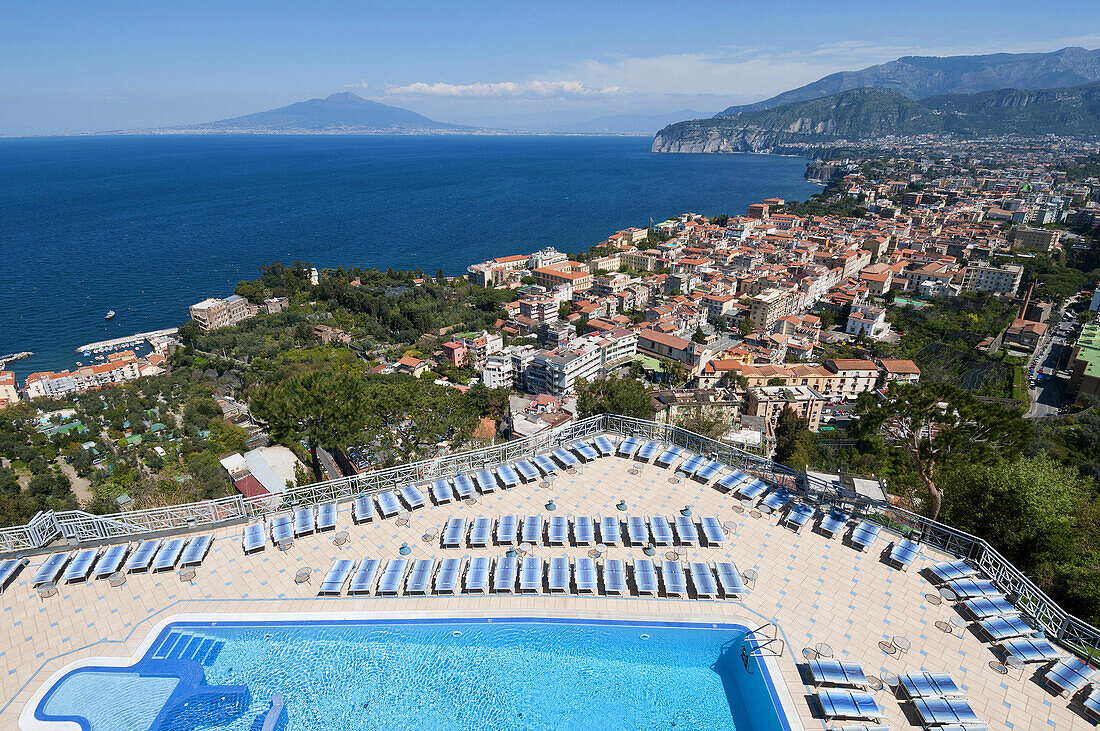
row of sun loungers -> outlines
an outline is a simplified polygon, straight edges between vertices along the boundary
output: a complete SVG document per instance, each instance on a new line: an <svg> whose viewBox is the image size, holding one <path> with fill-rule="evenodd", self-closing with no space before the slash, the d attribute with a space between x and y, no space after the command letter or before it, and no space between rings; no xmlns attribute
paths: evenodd
<svg viewBox="0 0 1100 731"><path fill-rule="evenodd" d="M725 543L725 533L717 517L711 516L702 517L697 525L691 516L677 515L671 522L663 516L648 517L634 516L625 519L625 541L623 532L624 522L615 516L578 516L571 519L564 516L551 516L547 521L541 516L525 516L522 520L514 515L504 515L495 520L487 517L471 518L451 517L442 530L441 543L442 548L459 548L465 545L472 548L487 547L491 542L497 545L514 545L518 542L562 547L568 543L579 546L595 544L644 546L651 543L656 546L687 545L719 546Z"/></svg>
<svg viewBox="0 0 1100 731"><path fill-rule="evenodd" d="M600 592L597 562L591 558L552 557L547 562L538 557L503 556L494 560L487 557L430 559L393 559L383 565L376 559L362 559L357 568L353 559L338 559L328 570L318 589L319 596L340 596L346 587L349 596L373 594L378 596L397 595L404 589L404 595L453 594L531 593L594 595ZM628 582L628 565L623 560L607 560L602 564L603 594L622 596L632 593L646 597L661 596L683 598L693 595L701 599L736 599L749 593L734 563L691 562L686 570L681 562L638 559L629 568L634 580L633 590Z"/></svg>
<svg viewBox="0 0 1100 731"><path fill-rule="evenodd" d="M61 582L68 584L109 577L120 570L129 573L153 573L200 565L213 545L213 535L199 535L189 538L152 539L140 542L131 554L129 544L112 545L105 548L91 548L70 552L50 554L36 570L30 582L32 587ZM26 559L11 559L0 563L0 587L6 586L26 563Z"/></svg>

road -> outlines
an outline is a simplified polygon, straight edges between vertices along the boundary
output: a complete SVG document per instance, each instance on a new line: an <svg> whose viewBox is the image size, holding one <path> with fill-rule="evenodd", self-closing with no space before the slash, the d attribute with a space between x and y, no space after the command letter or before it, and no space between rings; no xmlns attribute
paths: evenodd
<svg viewBox="0 0 1100 731"><path fill-rule="evenodd" d="M1061 310L1057 319L1052 318L1052 323L1047 335L1041 340L1031 363L1037 365L1036 374L1044 374L1044 380L1029 388L1030 406L1024 418L1041 418L1058 414L1065 400L1064 382L1052 374L1060 370L1068 359L1072 349L1072 341L1068 338L1069 330L1059 331L1059 324L1075 322L1066 317L1065 310L1076 298L1067 301Z"/></svg>

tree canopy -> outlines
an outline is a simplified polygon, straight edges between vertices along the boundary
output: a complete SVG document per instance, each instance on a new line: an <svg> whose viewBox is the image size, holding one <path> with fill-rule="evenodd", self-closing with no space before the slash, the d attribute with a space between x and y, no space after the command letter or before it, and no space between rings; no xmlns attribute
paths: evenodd
<svg viewBox="0 0 1100 731"><path fill-rule="evenodd" d="M608 377L588 383L580 379L577 384L579 414L581 418L602 413L609 413L648 419L652 416L651 398L644 385L631 378Z"/></svg>

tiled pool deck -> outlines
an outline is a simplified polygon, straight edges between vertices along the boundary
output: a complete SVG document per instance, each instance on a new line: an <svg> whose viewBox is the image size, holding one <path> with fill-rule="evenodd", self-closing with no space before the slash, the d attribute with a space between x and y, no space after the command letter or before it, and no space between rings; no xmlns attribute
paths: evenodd
<svg viewBox="0 0 1100 731"><path fill-rule="evenodd" d="M957 612L924 597L936 592L919 573L921 568L946 558L927 548L906 573L887 566L880 557L893 535L884 533L866 554L805 528L799 536L776 523L776 517L735 513L736 499L689 479L670 483L671 471L647 464L637 476L627 472L633 463L609 456L557 477L549 489L532 484L477 497L477 504L453 503L413 510L408 526L399 527L393 518L355 526L349 503L341 504L337 529L350 531L350 542L337 548L331 532L300 538L284 553L269 545L263 552L244 557L241 546L242 525L216 531L213 548L190 585L173 573L129 576L126 585L114 589L106 581L60 586L58 595L41 600L28 582L44 556L35 557L0 599L0 729L16 729L23 706L50 674L76 660L94 656L129 657L153 627L169 616L184 613L240 612L261 613L368 611L404 612L443 611L456 617L484 614L561 615L614 618L629 615L689 621L717 621L741 617L777 622L789 647L777 661L806 729L825 729L800 675L803 649L827 642L838 658L860 662L868 674L932 671L947 672L968 692L974 710L993 729L1092 729L1092 725L1035 682L1037 664L1002 676L990 666L996 658L989 647L968 631L962 637L940 631L935 622L948 622ZM566 596L408 597L316 598L316 590L325 572L336 558L395 558L403 542L413 548L408 558L487 555L500 556L505 549L442 549L421 539L427 531L440 531L449 516L550 515L543 505L552 497L560 515L675 515L687 504L696 516L714 515L735 525L724 547L686 549L686 560L735 561L740 570L755 569L760 577L744 602ZM906 707L885 690L876 694L892 729L918 729ZM586 555L589 547L534 547L535 556ZM912 647L906 654L887 654L879 645L896 637L908 638ZM641 548L611 547L607 557L631 560L643 556ZM296 585L294 574L305 566L313 570L311 582ZM629 506L624 513L615 508L621 499Z"/></svg>

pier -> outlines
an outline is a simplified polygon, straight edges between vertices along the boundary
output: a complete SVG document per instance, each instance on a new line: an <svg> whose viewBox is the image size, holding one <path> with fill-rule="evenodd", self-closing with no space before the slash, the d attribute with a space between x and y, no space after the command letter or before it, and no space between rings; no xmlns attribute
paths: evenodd
<svg viewBox="0 0 1100 731"><path fill-rule="evenodd" d="M159 330L135 334L130 336L95 342L77 347L76 352L81 353L87 351L98 353L106 352L140 344L145 341L149 341L152 346L154 340L164 337L177 335L178 328L174 327Z"/></svg>
<svg viewBox="0 0 1100 731"><path fill-rule="evenodd" d="M0 369L2 369L10 362L32 356L34 353L27 351L23 351L21 352L8 354L0 357Z"/></svg>

